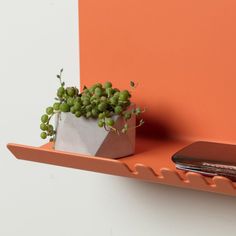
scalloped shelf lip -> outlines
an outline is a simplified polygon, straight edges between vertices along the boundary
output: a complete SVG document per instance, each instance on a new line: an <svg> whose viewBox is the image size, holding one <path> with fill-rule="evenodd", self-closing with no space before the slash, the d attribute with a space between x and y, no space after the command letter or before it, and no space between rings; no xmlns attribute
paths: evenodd
<svg viewBox="0 0 236 236"><path fill-rule="evenodd" d="M236 184L223 176L207 177L197 173L180 171L176 169L174 164L171 160L171 156L178 150L189 144L189 142L165 141L162 142L151 139L139 138L137 140L137 150L135 155L114 160L115 159L88 156L75 153L57 151L52 148L52 144L48 143L40 147L35 147L9 143L7 147L17 159L25 160L61 166L108 174L133 178L150 182L170 185L180 187L205 191L218 193L227 195L236 196Z"/></svg>

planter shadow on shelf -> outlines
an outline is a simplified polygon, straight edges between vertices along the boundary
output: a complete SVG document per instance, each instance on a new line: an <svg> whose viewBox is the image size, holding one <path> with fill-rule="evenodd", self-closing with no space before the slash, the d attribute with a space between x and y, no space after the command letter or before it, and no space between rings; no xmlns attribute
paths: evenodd
<svg viewBox="0 0 236 236"><path fill-rule="evenodd" d="M136 128L130 129L124 134L122 133L118 134L112 130L106 130L103 128L98 127L96 119L87 119L83 117L77 118L73 114L69 113L59 113L56 119L57 129L57 133L55 143L55 150L66 151L94 156L97 156L111 158L118 158L134 154L135 148L135 138ZM114 129L121 130L124 124L122 117L117 115L113 117L114 122L115 120ZM132 117L128 122L129 127L135 127L136 117L132 115Z"/></svg>

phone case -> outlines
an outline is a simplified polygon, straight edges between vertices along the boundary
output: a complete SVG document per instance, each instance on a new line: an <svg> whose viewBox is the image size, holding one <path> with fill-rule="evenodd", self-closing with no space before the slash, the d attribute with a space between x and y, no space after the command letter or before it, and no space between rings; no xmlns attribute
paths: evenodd
<svg viewBox="0 0 236 236"><path fill-rule="evenodd" d="M215 176L218 175L226 177L236 182L236 145L210 142L203 141L199 141L191 144L184 148L179 151L172 156L172 161L176 164L176 168L187 171L192 171L211 176Z"/></svg>

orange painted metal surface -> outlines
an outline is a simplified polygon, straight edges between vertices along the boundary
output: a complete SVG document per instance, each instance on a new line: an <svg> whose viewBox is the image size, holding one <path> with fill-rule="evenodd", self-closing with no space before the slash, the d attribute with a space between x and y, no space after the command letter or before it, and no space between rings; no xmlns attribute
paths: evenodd
<svg viewBox="0 0 236 236"><path fill-rule="evenodd" d="M137 81L139 85L134 97L135 101L147 108L146 118L152 121L151 128L157 128L154 132L158 132L160 127L168 129L168 134L182 139L218 141L236 143L236 111L235 107L236 95L236 15L236 0L184 0L180 1L174 0L119 0L114 1L108 0L80 0L80 42L81 64L81 78L82 84L91 84L95 81L103 81L110 80L117 86L125 88L129 85L130 80Z"/></svg>
<svg viewBox="0 0 236 236"><path fill-rule="evenodd" d="M27 160L123 176L181 187L220 193L236 196L235 184L226 178L217 176L213 178L203 176L196 173L177 171L170 158L175 152L194 141L203 140L232 143L236 143L236 111L234 107L236 99L236 72L235 68L236 54L236 13L236 0L203 0L193 1L185 0L181 1L171 0L162 1L156 0L121 0L117 1L105 0L79 0L79 7L81 85L90 85L97 82L111 81L116 87L127 88L131 79L139 84L133 95L133 100L147 109L145 116L146 124L138 132L136 155L116 160L94 157L88 157L78 154L61 152L53 150L49 144L38 148L14 144L9 144L8 148L17 158Z"/></svg>
<svg viewBox="0 0 236 236"><path fill-rule="evenodd" d="M137 140L139 149L138 147L136 154L132 156L115 160L97 157L86 156L74 153L66 153L52 149L52 144L49 143L39 148L21 145L13 144L8 145L9 150L19 159L32 161L79 169L115 175L134 178L155 183L167 184L173 186L206 191L226 194L227 195L236 196L236 187L234 183L228 179L223 177L217 176L213 178L205 177L196 173L177 171L170 159L171 154L187 144L184 142L157 142L154 140L143 140L142 138Z"/></svg>

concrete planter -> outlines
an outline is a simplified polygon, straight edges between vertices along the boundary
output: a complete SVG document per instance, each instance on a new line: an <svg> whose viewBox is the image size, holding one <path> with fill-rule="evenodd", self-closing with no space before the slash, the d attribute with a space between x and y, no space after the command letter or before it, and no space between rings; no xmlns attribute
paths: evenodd
<svg viewBox="0 0 236 236"><path fill-rule="evenodd" d="M126 134L117 134L113 131L107 131L103 128L98 127L96 119L87 119L83 117L78 118L74 115L70 113L60 113L57 118L57 131L55 145L56 150L66 151L83 154L94 156L104 157L111 158L118 158L134 154L135 148L135 129L129 129ZM115 122L115 128L121 130L124 125L123 118L116 116L112 118L114 118ZM136 122L136 118L137 117L133 116L128 123L130 127L134 127Z"/></svg>

